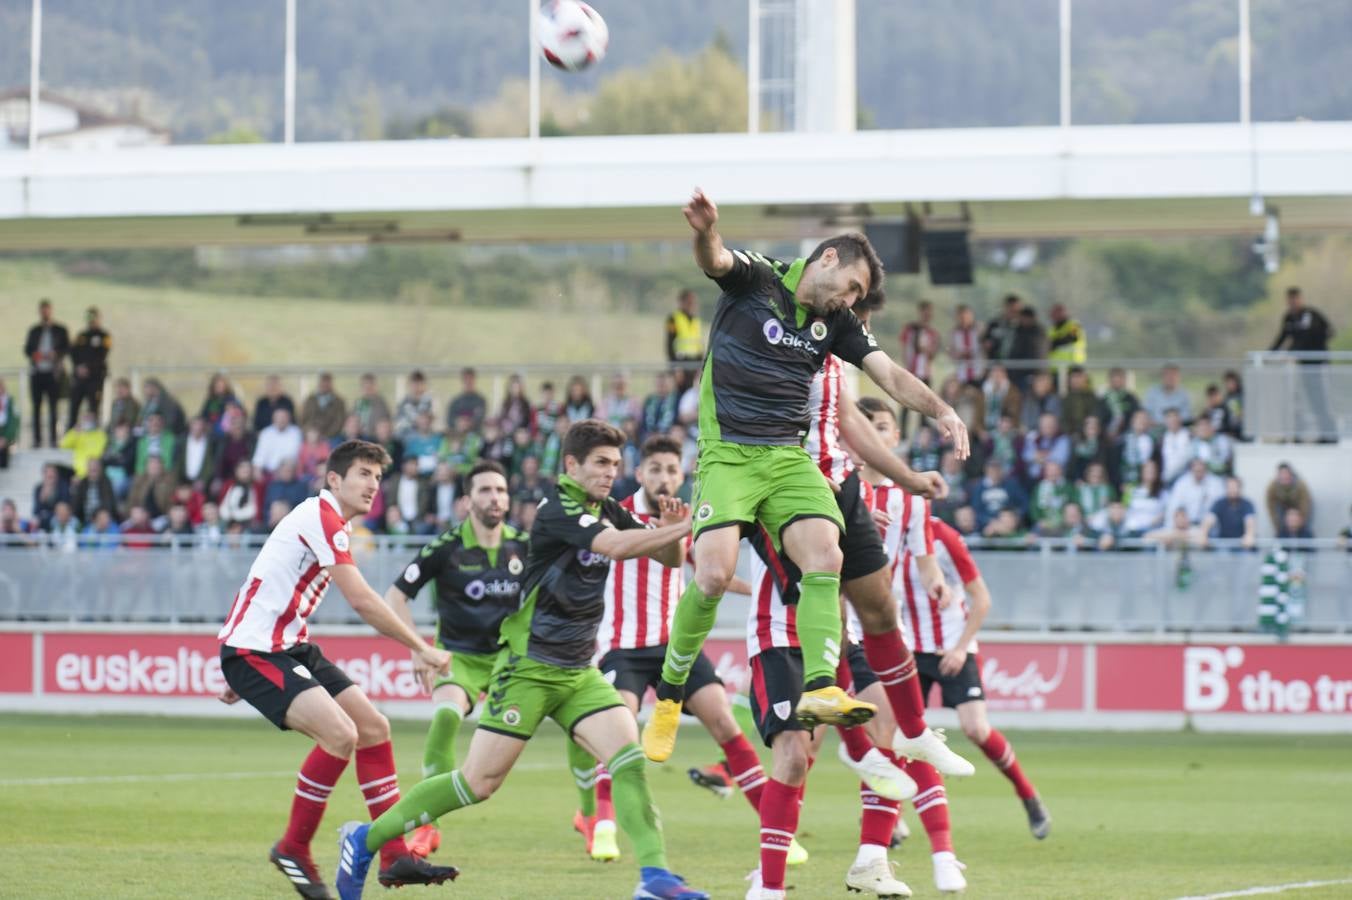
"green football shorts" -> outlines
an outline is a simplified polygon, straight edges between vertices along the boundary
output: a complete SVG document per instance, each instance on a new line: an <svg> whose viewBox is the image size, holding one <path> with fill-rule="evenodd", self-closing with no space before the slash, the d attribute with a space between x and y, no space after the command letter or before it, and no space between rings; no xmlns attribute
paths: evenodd
<svg viewBox="0 0 1352 900"><path fill-rule="evenodd" d="M434 684L434 690L444 685L455 685L461 687L468 695L471 711L477 704L480 696L487 691L495 664L500 653L478 654L456 651L452 651L451 669L447 675L439 677ZM436 646L441 647L439 639Z"/></svg>
<svg viewBox="0 0 1352 900"><path fill-rule="evenodd" d="M557 667L504 651L498 658L478 727L525 740L531 738L545 717L553 718L571 737L574 726L586 717L623 704L619 694L594 665L577 669Z"/></svg>
<svg viewBox="0 0 1352 900"><path fill-rule="evenodd" d="M825 477L802 448L795 445L745 445L716 440L700 441L697 468L697 483L693 505L693 533L695 537L706 530L740 524L764 526L778 550L783 529L798 519L816 517L829 519L844 533L844 521L834 494Z"/></svg>

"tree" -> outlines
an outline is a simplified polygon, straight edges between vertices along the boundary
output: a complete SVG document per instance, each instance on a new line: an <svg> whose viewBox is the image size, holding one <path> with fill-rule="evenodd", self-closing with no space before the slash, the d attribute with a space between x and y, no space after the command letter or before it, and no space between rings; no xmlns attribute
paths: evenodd
<svg viewBox="0 0 1352 900"><path fill-rule="evenodd" d="M719 44L713 44L693 58L686 59L664 51L646 68L618 72L603 80L591 104L591 115L579 130L591 134L648 134L737 132L745 130L747 102L746 75L740 65Z"/></svg>

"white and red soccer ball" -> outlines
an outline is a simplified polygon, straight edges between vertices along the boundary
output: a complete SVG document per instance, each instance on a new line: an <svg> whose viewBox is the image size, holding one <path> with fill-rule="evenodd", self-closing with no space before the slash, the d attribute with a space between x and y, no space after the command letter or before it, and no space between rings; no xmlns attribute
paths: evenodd
<svg viewBox="0 0 1352 900"><path fill-rule="evenodd" d="M601 60L605 55L609 37L608 28L603 18L591 6L578 0L545 0L540 9L538 26L541 53L550 64L562 70L573 72L580 71Z"/></svg>

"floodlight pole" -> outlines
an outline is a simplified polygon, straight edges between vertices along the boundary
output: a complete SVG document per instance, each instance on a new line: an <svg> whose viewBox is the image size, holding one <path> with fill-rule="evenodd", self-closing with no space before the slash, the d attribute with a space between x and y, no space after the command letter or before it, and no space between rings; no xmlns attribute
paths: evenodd
<svg viewBox="0 0 1352 900"><path fill-rule="evenodd" d="M1059 120L1062 128L1068 128L1072 121L1071 88L1071 0L1060 0L1059 7L1059 99L1060 113Z"/></svg>
<svg viewBox="0 0 1352 900"><path fill-rule="evenodd" d="M1251 42L1250 19L1250 0L1239 0L1239 46L1238 63L1239 67L1240 111L1240 123L1247 126L1251 121Z"/></svg>
<svg viewBox="0 0 1352 900"><path fill-rule="evenodd" d="M294 144L295 136L296 67L296 0L286 0L285 29L284 92L284 144Z"/></svg>
<svg viewBox="0 0 1352 900"><path fill-rule="evenodd" d="M42 21L42 0L32 0L30 39L30 65L28 127L28 150L32 151L37 147L39 105L40 99L40 76Z"/></svg>
<svg viewBox="0 0 1352 900"><path fill-rule="evenodd" d="M528 131L529 138L534 140L540 137L540 80L541 76L539 42L539 26L540 0L528 0L529 24L529 121Z"/></svg>
<svg viewBox="0 0 1352 900"><path fill-rule="evenodd" d="M760 105L761 46L760 35L761 21L759 0L748 0L748 14L749 20L747 58L747 87L748 97L747 120L747 132L751 134L760 133Z"/></svg>

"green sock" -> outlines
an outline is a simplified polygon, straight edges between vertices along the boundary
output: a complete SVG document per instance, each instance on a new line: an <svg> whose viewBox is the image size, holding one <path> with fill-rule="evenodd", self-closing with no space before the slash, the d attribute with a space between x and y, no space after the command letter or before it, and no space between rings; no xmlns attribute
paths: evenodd
<svg viewBox="0 0 1352 900"><path fill-rule="evenodd" d="M838 574L826 572L809 572L802 575L796 621L797 631L802 651L804 667L804 684L809 685L825 677L831 684L835 682L837 665L840 657L840 643L842 625L839 602L840 592L840 578Z"/></svg>
<svg viewBox="0 0 1352 900"><path fill-rule="evenodd" d="M611 775L613 798L618 826L629 838L633 845L639 866L667 868L663 835L659 813L652 800L645 774L645 760L643 752L638 745L630 743L617 752L606 765Z"/></svg>
<svg viewBox="0 0 1352 900"><path fill-rule="evenodd" d="M567 752L570 769L580 797L580 809L584 816L594 816L596 809L595 786L597 761L593 756L574 741L569 740L567 744Z"/></svg>
<svg viewBox="0 0 1352 900"><path fill-rule="evenodd" d="M442 815L479 802L459 770L426 779L413 786L403 798L372 823L366 838L366 848L373 852L386 843L425 824L430 824Z"/></svg>
<svg viewBox="0 0 1352 900"><path fill-rule="evenodd" d="M453 703L443 703L436 707L431 724L425 739L422 777L426 778L451 772L455 769L455 741L463 716L459 706Z"/></svg>
<svg viewBox="0 0 1352 900"><path fill-rule="evenodd" d="M681 597L676 608L662 671L662 681L672 685L684 685L688 678L690 670L715 622L720 597L706 597L692 580Z"/></svg>

